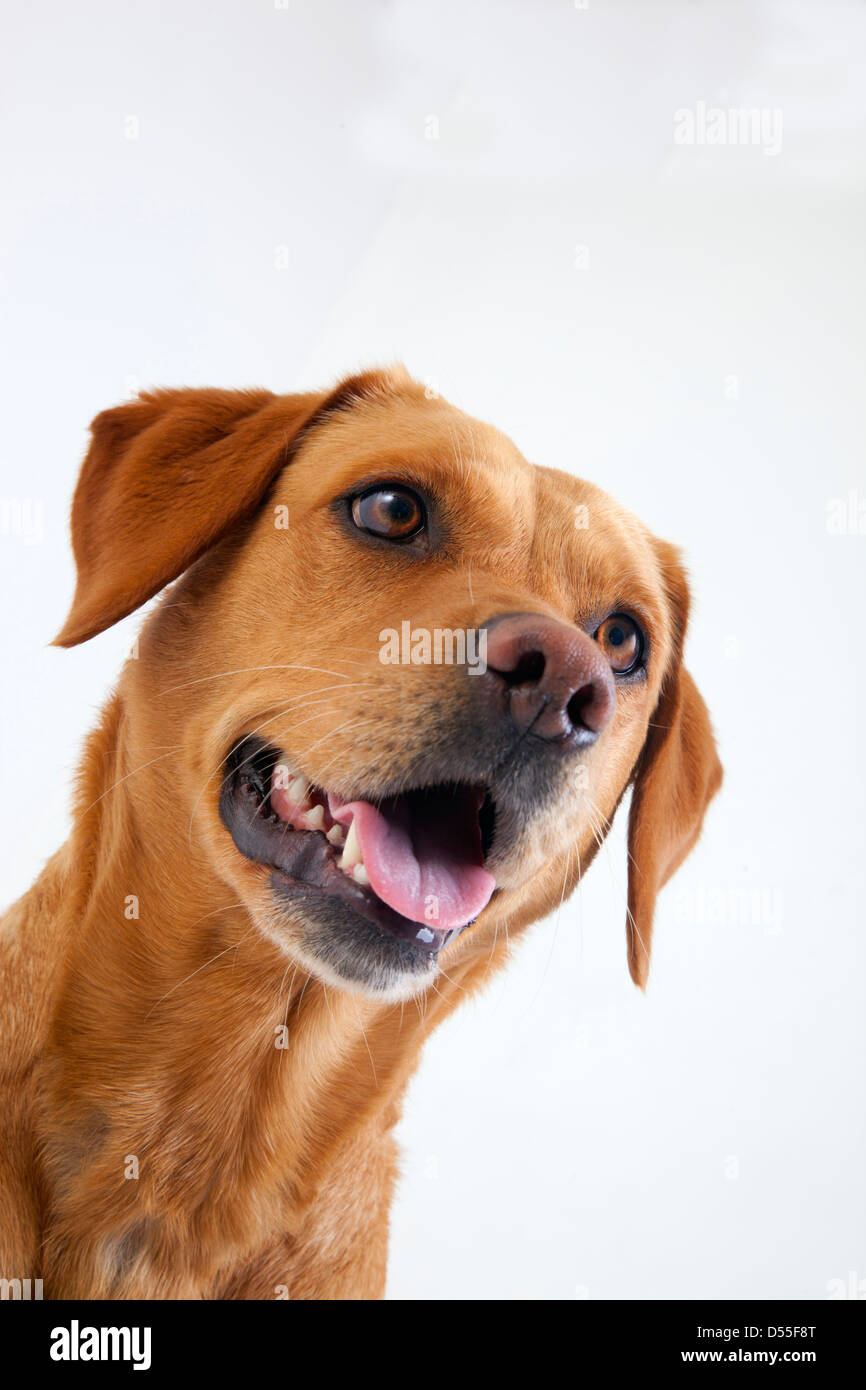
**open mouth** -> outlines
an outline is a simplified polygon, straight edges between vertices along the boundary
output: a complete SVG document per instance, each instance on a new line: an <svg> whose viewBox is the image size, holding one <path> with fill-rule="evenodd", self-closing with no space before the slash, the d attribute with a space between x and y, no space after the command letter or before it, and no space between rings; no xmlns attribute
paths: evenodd
<svg viewBox="0 0 866 1390"><path fill-rule="evenodd" d="M315 898L328 900L346 916L362 918L367 933L371 924L381 933L429 961L458 932L475 920L494 892L495 880L483 865L493 839L495 808L488 790L482 787L452 783L422 787L375 800L344 800L324 787L310 784L304 775L287 763L278 750L251 736L234 748L227 762L220 800L220 814L241 854L272 869L272 887L311 906Z"/></svg>

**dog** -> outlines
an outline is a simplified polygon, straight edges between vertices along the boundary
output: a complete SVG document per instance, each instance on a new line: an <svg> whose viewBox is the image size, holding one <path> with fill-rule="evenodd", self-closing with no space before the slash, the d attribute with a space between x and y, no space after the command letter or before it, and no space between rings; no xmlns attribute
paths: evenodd
<svg viewBox="0 0 866 1390"><path fill-rule="evenodd" d="M70 515L78 584L57 646L84 643L161 593L83 754L71 837L1 922L0 986L4 1059L0 1177L0 1276L42 1278L46 1298L369 1299L383 1297L396 1150L392 1132L426 1035L501 967L521 930L557 907L581 880L629 787L627 965L637 986L647 985L655 896L695 843L722 774L706 706L682 662L690 593L678 553L595 486L525 460L506 437L433 396L399 367L353 375L331 390L279 396L265 390L157 389L96 417Z"/></svg>

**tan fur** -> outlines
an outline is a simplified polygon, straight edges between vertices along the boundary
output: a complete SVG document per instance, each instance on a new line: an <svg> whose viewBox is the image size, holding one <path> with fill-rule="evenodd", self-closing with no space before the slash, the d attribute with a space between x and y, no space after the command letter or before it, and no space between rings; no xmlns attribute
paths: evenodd
<svg viewBox="0 0 866 1390"><path fill-rule="evenodd" d="M681 664L688 592L676 553L594 486L527 463L503 435L435 399L399 369L352 378L332 393L277 397L267 392L162 391L98 416L72 513L79 586L60 644L89 638L177 579L150 617L84 753L72 836L0 927L0 1005L4 1055L0 1179L0 1276L43 1278L46 1297L365 1298L382 1296L395 1155L392 1130L425 1037L504 962L509 941L572 891L632 778L629 965L636 983L646 984L654 895L696 839L705 808L721 777L705 706ZM522 827L516 849L492 864L501 892L443 954L443 973L422 998L391 1003L337 986L300 952L290 921L275 915L266 869L240 856L217 813L221 764L234 740L259 726L311 776L339 791L399 771L422 738L446 726L457 673L448 667L382 667L378 632L405 616L416 626L476 627L496 613L538 611L575 623L624 602L643 613L653 641L648 682L620 690L614 720L586 757L590 791L565 786L555 811ZM336 521L329 502L352 482L405 477L434 488L453 524L447 552L410 564L357 544ZM274 526L276 507L288 508L288 530ZM589 526L575 525L577 505L588 508ZM286 1024L289 1048L273 1045Z"/></svg>

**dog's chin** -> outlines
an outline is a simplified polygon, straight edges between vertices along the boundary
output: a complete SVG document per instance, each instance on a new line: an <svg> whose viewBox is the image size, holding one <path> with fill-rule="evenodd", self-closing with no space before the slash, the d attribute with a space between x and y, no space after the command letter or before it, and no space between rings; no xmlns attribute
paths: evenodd
<svg viewBox="0 0 866 1390"><path fill-rule="evenodd" d="M494 805L484 788L453 783L381 795L375 802L339 798L288 770L278 750L251 736L234 746L226 762L219 804L220 815L240 854L268 870L268 888L273 907L266 928L309 973L330 984L388 1002L410 998L427 988L438 975L440 954L457 935L471 927L496 888L483 864L493 838Z"/></svg>

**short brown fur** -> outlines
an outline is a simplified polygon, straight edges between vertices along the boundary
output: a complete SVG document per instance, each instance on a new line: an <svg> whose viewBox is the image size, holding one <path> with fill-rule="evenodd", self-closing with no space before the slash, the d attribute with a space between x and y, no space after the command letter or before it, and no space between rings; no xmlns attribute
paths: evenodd
<svg viewBox="0 0 866 1390"><path fill-rule="evenodd" d="M681 660L689 596L677 553L590 484L527 464L504 436L427 394L400 369L354 377L333 392L279 397L265 391L160 390L98 416L71 513L79 586L58 643L68 647L95 635L177 580L144 624L139 643L85 748L71 837L0 926L0 1010L4 1052L0 1141L0 1277L42 1277L47 1298L377 1298L384 1292L389 1208L396 1170L393 1128L425 1037L506 960L509 942L573 891L631 782L628 965L637 985L646 986L655 895L694 843L721 774L706 709ZM590 759L592 806L565 794L556 814L526 827L519 852L495 867L500 890L478 920L445 950L442 973L421 1000L393 1003L337 987L295 952L290 925L275 922L264 868L239 856L217 813L221 764L233 740L256 726L301 757L311 777L339 786L399 769L418 730L447 715L453 671L383 668L376 658L378 630L394 611L431 625L479 625L496 613L539 611L573 623L625 597L642 609L652 632L652 659L645 687L621 692L614 721ZM444 552L408 565L351 542L336 524L330 500L355 480L411 475L436 491L452 529ZM275 508L287 508L288 531L274 526ZM575 509L588 509L589 527L574 526ZM285 1026L289 1047L273 1046Z"/></svg>

